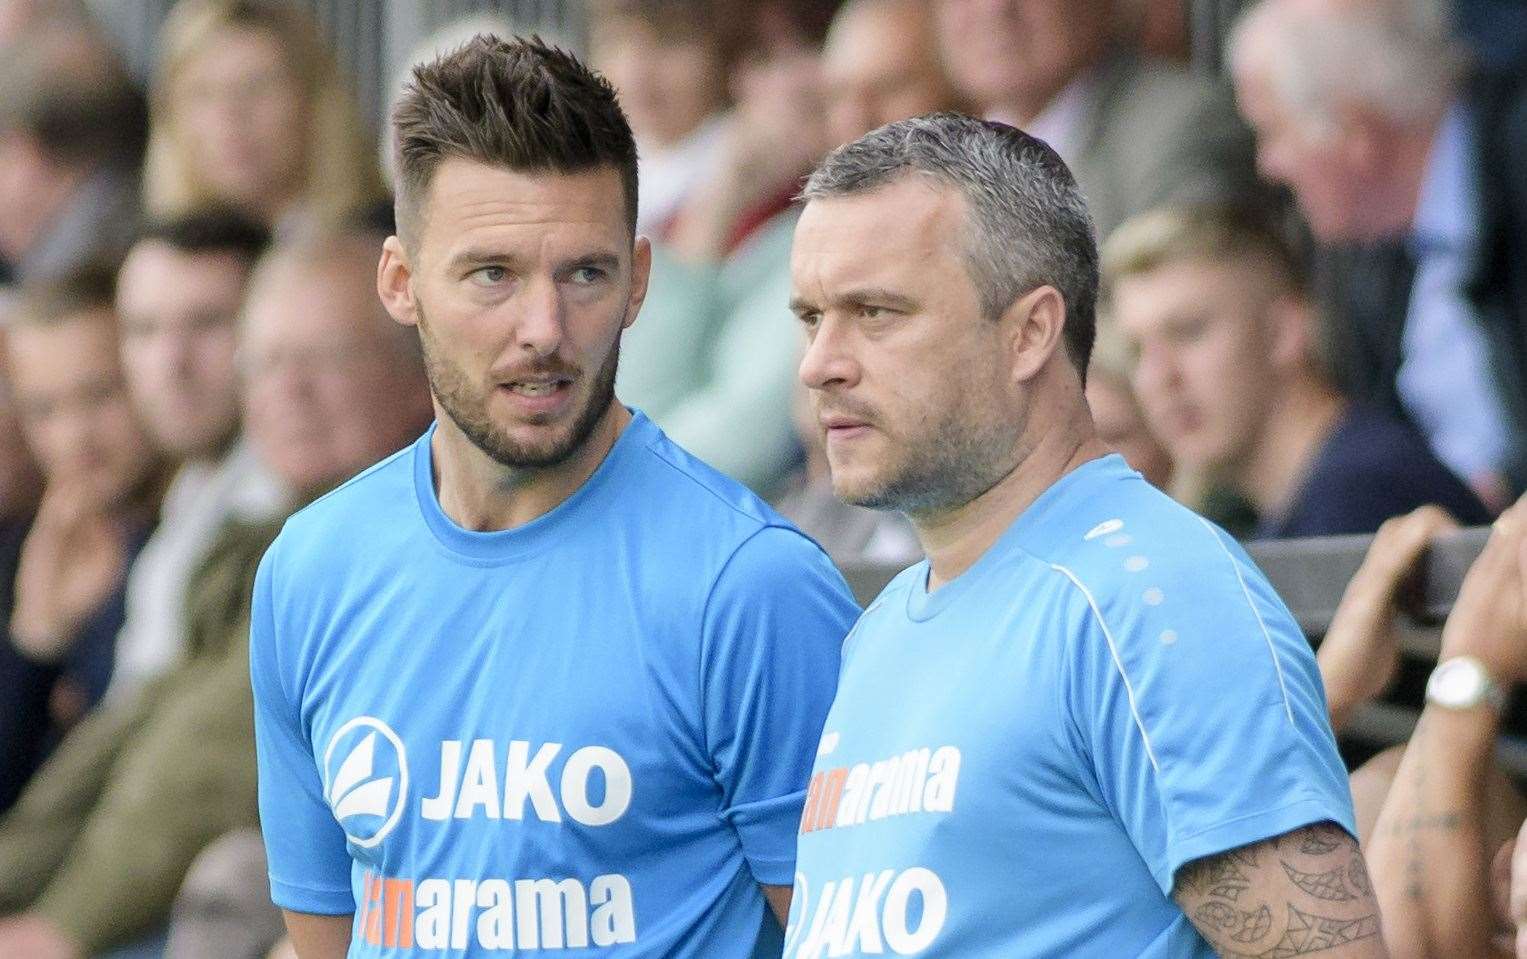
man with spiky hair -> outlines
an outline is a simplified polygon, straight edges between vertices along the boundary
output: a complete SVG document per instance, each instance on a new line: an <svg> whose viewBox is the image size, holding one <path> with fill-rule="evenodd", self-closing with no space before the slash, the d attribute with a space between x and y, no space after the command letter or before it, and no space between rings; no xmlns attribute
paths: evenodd
<svg viewBox="0 0 1527 959"><path fill-rule="evenodd" d="M789 891L806 775L837 672L837 648L857 609L823 551L738 485L688 455L613 393L621 332L634 321L645 293L651 250L636 234L636 149L611 87L569 55L537 42L482 37L417 71L396 113L399 234L386 240L378 273L379 295L395 320L418 329L437 421L418 441L291 519L256 576L251 645L262 809L273 890L301 959L559 949L622 957L747 957L778 943Z"/></svg>

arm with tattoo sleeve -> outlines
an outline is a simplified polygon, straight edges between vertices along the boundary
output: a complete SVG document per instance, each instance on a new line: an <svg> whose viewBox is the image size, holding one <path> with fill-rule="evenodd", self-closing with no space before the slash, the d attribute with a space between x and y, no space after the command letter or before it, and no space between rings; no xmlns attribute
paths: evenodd
<svg viewBox="0 0 1527 959"><path fill-rule="evenodd" d="M1324 959L1384 959L1388 956L1380 936L1379 910L1357 842L1338 826L1322 822L1268 840L1191 862L1177 872L1173 896L1197 929L1224 959L1289 959L1311 955Z"/></svg>

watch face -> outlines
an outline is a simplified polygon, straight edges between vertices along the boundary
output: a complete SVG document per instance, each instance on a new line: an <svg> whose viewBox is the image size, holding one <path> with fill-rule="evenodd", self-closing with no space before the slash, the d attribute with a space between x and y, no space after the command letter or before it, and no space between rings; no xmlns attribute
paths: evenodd
<svg viewBox="0 0 1527 959"><path fill-rule="evenodd" d="M1476 670L1469 668L1470 664L1453 660L1437 671L1435 697L1446 703L1456 703L1470 700L1478 695L1480 684L1480 678Z"/></svg>
<svg viewBox="0 0 1527 959"><path fill-rule="evenodd" d="M1488 675L1481 664L1469 657L1458 657L1442 663L1436 669L1427 685L1427 698L1443 706L1457 708L1470 708L1485 699L1490 685Z"/></svg>

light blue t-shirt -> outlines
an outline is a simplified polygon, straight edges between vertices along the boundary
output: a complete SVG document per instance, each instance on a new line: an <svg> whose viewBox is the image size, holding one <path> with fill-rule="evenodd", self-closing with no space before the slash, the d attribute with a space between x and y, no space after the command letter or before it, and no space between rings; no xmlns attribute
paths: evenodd
<svg viewBox="0 0 1527 959"><path fill-rule="evenodd" d="M1082 464L1046 491L968 571L929 595L926 561L899 575L870 606L845 644L839 689L824 730L802 822L786 959L873 955L923 955L963 959L1209 957L1215 955L1170 897L1175 870L1191 861L1327 819L1354 830L1350 791L1328 722L1324 692L1309 645L1269 585L1228 536L1149 486L1116 455Z"/></svg>
<svg viewBox="0 0 1527 959"><path fill-rule="evenodd" d="M251 647L262 815L274 902L290 911L355 916L350 956L482 956L511 950L622 957L745 957L781 938L759 885L790 885L805 783L837 675L839 648L858 610L823 551L749 493L683 452L638 413L593 476L561 506L525 526L494 533L466 532L441 512L432 479L430 433L293 517L262 562L255 587Z"/></svg>

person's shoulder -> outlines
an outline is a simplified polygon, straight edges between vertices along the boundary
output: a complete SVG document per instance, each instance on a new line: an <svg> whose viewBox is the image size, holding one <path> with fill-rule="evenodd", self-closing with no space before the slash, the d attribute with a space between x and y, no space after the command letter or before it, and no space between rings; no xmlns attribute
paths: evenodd
<svg viewBox="0 0 1527 959"><path fill-rule="evenodd" d="M696 580L713 580L729 565L829 563L823 548L741 483L730 478L673 442L645 417L638 426L643 432L632 470L624 478L633 500L624 520L643 529L649 542L674 544L687 558L686 567ZM746 543L749 547L742 556L737 553Z"/></svg>
<svg viewBox="0 0 1527 959"><path fill-rule="evenodd" d="M291 515L285 522L271 549L272 557L290 560L317 553L332 557L336 543L347 543L356 548L371 534L398 528L388 517L396 518L401 511L416 507L412 475L414 446L410 445L369 467Z"/></svg>
<svg viewBox="0 0 1527 959"><path fill-rule="evenodd" d="M648 481L642 484L648 500L647 509L666 514L665 519L679 527L729 533L741 541L764 527L779 526L794 530L794 526L743 484L722 473L675 443L649 420L644 419L640 467Z"/></svg>
<svg viewBox="0 0 1527 959"><path fill-rule="evenodd" d="M1043 537L1025 544L1027 553L1070 582L1083 601L1099 611L1117 603L1153 605L1169 594L1209 594L1226 588L1239 593L1248 559L1231 537L1208 520L1173 500L1131 471L1075 493L1061 510L1051 507Z"/></svg>
<svg viewBox="0 0 1527 959"><path fill-rule="evenodd" d="M1372 532L1386 519L1430 503L1440 505L1466 523L1486 522L1489 514L1466 485L1439 461L1423 437L1410 425L1379 407L1359 403L1351 406L1321 452L1298 497L1305 510L1327 516L1329 528L1305 530L1303 535Z"/></svg>

